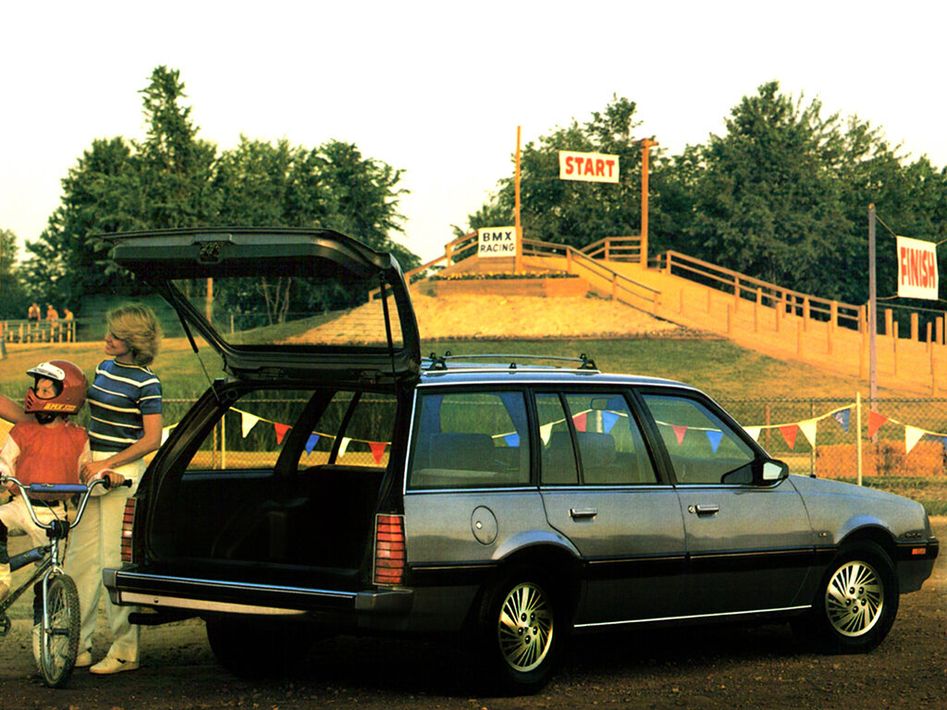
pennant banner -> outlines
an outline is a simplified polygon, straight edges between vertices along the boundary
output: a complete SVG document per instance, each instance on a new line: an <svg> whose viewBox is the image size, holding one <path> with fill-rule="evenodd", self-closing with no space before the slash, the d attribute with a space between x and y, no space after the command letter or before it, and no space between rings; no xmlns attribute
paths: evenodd
<svg viewBox="0 0 947 710"><path fill-rule="evenodd" d="M306 453L311 454L318 442L320 438L319 434L312 433L307 440L305 447Z"/></svg>
<svg viewBox="0 0 947 710"><path fill-rule="evenodd" d="M515 433L514 433L503 436L504 441L508 447L513 448L519 447L520 443L520 439L519 434Z"/></svg>
<svg viewBox="0 0 947 710"><path fill-rule="evenodd" d="M387 442L369 442L369 445L375 464L380 464L387 446Z"/></svg>
<svg viewBox="0 0 947 710"><path fill-rule="evenodd" d="M926 432L922 429L913 426L905 425L905 442L906 454L910 452L924 435Z"/></svg>
<svg viewBox="0 0 947 710"><path fill-rule="evenodd" d="M840 425L845 433L849 432L851 409L843 409L832 414L833 419Z"/></svg>
<svg viewBox="0 0 947 710"><path fill-rule="evenodd" d="M684 425L672 425L672 428L676 437L678 445L682 444L687 431L688 427Z"/></svg>
<svg viewBox="0 0 947 710"><path fill-rule="evenodd" d="M705 432L711 446L712 453L716 453L723 436L721 431L709 430Z"/></svg>
<svg viewBox="0 0 947 710"><path fill-rule="evenodd" d="M260 420L260 418L247 412L241 412L241 429L243 438L246 438L250 431Z"/></svg>
<svg viewBox="0 0 947 710"><path fill-rule="evenodd" d="M540 427L540 435L544 445L548 445L551 436L552 430L554 423L549 423Z"/></svg>
<svg viewBox="0 0 947 710"><path fill-rule="evenodd" d="M345 456L349 445L351 443L352 439L348 437L343 437L340 443L339 452L338 450L337 458L341 458Z"/></svg>
<svg viewBox="0 0 947 710"><path fill-rule="evenodd" d="M796 424L780 425L779 430L790 449L794 448L795 441L800 427Z"/></svg>
<svg viewBox="0 0 947 710"><path fill-rule="evenodd" d="M605 433L610 433L619 418L619 415L610 411L604 411L602 414L602 425Z"/></svg>
<svg viewBox="0 0 947 710"><path fill-rule="evenodd" d="M810 419L799 423L798 426L800 430L808 441L813 450L816 446L816 440L818 419Z"/></svg>
<svg viewBox="0 0 947 710"><path fill-rule="evenodd" d="M584 412L573 416L573 420L575 427L576 431L581 432L587 432L587 412Z"/></svg>
<svg viewBox="0 0 947 710"><path fill-rule="evenodd" d="M276 436L277 444L281 444L286 434L291 428L290 426L282 423L274 422L273 425Z"/></svg>
<svg viewBox="0 0 947 710"><path fill-rule="evenodd" d="M761 433L761 427L757 426L753 426L751 427L744 427L744 429L747 433L754 441L758 441Z"/></svg>
<svg viewBox="0 0 947 710"><path fill-rule="evenodd" d="M875 435L882 425L888 421L888 417L874 411L870 411L868 419L868 437L871 438Z"/></svg>

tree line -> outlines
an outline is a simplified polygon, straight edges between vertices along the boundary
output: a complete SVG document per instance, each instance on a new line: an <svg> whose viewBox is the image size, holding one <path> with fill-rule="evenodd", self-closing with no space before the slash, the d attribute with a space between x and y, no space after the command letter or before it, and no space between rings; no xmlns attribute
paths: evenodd
<svg viewBox="0 0 947 710"><path fill-rule="evenodd" d="M854 303L867 300L867 205L873 201L884 224L879 227L878 270L879 296L895 292L897 262L890 228L900 234L938 242L947 238L947 169L935 167L925 156L909 162L879 129L855 117L825 116L821 102L788 96L772 81L738 102L726 119L724 132L674 155L660 146L652 151L649 231L652 254L671 248L797 290ZM401 170L362 154L356 145L332 140L314 148L242 138L234 149L223 151L199 137L178 71L159 66L141 93L147 133L141 142L120 137L95 140L62 181L63 198L36 242L27 243L27 260L17 262L15 235L0 229L0 317L22 317L30 300L80 305L84 296L96 293L135 294L142 287L112 263L100 235L125 230L217 225L328 227L357 237L376 249L395 252L406 271L420 260L391 237L403 231ZM637 233L640 227L640 123L635 102L617 95L588 121L555 128L523 148L521 160L521 212L526 236L581 247L605 236ZM617 186L558 180L558 150L592 151L620 155L621 177ZM495 194L456 231L508 224L513 220L514 188L512 174L499 180ZM293 301L273 305L274 319L289 309L309 312L348 305L349 293L285 288Z"/></svg>
<svg viewBox="0 0 947 710"><path fill-rule="evenodd" d="M884 224L878 226L878 296L896 293L897 264L893 238L886 226L898 234L937 242L947 238L947 169L934 167L926 156L909 162L879 129L855 117L825 116L821 102L788 96L772 81L740 100L727 117L723 133L673 155L659 147L652 151L649 208L650 253L673 249L792 289L858 304L867 300L867 208L873 202ZM589 121L556 128L521 150L521 215L525 236L581 247L605 236L639 234L641 148L636 103L617 96L602 111L593 113ZM618 185L559 180L558 150L601 152L620 155L621 177ZM513 178L502 178L494 195L468 220L471 228L511 224L514 205Z"/></svg>
<svg viewBox="0 0 947 710"><path fill-rule="evenodd" d="M141 93L147 133L142 141L118 137L95 140L63 178L61 202L37 240L26 245L28 259L18 264L15 235L8 230L0 231L0 278L5 286L0 301L0 317L23 318L31 300L71 305L79 314L84 296L91 294L137 295L145 289L111 260L102 235L119 231L219 225L234 226L325 227L353 235L374 248L395 253L406 269L419 264L418 257L390 238L403 230L398 200L406 191L399 185L403 173L380 160L364 156L355 144L331 140L313 148L293 145L284 140L273 143L242 137L235 149L223 151L198 136L179 71L159 65ZM276 318L290 310L316 311L348 305L352 295L341 289L317 290L263 283L260 288L279 289L283 300L273 305L272 314Z"/></svg>

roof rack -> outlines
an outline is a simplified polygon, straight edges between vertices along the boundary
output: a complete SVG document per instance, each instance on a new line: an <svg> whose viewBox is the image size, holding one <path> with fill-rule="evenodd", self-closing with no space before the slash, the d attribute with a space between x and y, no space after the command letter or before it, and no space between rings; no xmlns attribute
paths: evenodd
<svg viewBox="0 0 947 710"><path fill-rule="evenodd" d="M509 361L509 369L514 370L518 368L515 360L535 360L580 363L577 369L598 371L598 369L593 359L585 353L581 353L578 357L571 357L529 354L480 354L454 355L449 349L442 356L432 352L429 356L430 363L429 370L448 370L448 361L491 360L495 362Z"/></svg>

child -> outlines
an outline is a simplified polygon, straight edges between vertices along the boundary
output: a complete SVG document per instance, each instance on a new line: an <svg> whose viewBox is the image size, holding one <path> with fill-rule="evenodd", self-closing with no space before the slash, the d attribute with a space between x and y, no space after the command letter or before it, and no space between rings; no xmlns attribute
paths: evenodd
<svg viewBox="0 0 947 710"><path fill-rule="evenodd" d="M24 414L32 414L33 421L20 419L12 429L0 453L0 474L16 477L24 486L33 483L78 483L80 466L91 458L88 438L84 429L67 421L69 416L78 412L85 401L88 384L85 376L75 364L61 359L42 363L26 372L34 378L34 385L26 391ZM34 525L25 504L19 496L19 491L9 484L8 488L15 498L0 507L0 599L5 598L10 591L11 575L6 541L8 529L20 530L29 535L34 546L46 545L46 530ZM49 494L30 495L36 517L43 523L66 516L66 501Z"/></svg>

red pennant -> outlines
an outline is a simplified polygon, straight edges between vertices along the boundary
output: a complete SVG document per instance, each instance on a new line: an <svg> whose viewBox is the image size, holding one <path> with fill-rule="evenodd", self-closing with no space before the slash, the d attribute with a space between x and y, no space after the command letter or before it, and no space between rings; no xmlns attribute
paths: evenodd
<svg viewBox="0 0 947 710"><path fill-rule="evenodd" d="M788 425L780 426L779 429L783 437L790 449L793 449L799 429L798 425L794 424L790 424Z"/></svg>
<svg viewBox="0 0 947 710"><path fill-rule="evenodd" d="M576 431L583 432L587 432L587 412L574 415L573 419Z"/></svg>
<svg viewBox="0 0 947 710"><path fill-rule="evenodd" d="M888 417L876 412L870 410L868 420L868 437L872 438L883 424L888 421Z"/></svg>
<svg viewBox="0 0 947 710"><path fill-rule="evenodd" d="M380 464L387 446L387 442L368 442L375 463Z"/></svg>
<svg viewBox="0 0 947 710"><path fill-rule="evenodd" d="M286 434L291 428L291 426L284 424L274 422L273 426L275 431L277 444L281 444Z"/></svg>
<svg viewBox="0 0 947 710"><path fill-rule="evenodd" d="M688 427L685 425L672 425L672 428L675 434L677 441L678 445L682 445Z"/></svg>

